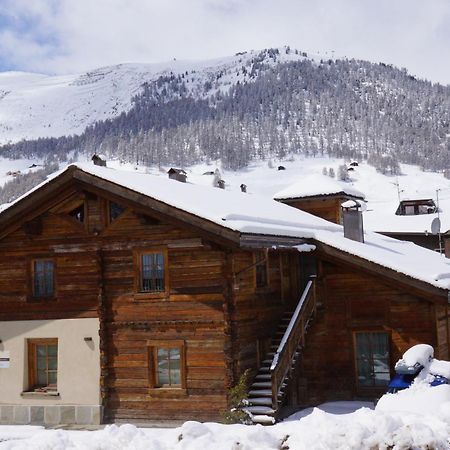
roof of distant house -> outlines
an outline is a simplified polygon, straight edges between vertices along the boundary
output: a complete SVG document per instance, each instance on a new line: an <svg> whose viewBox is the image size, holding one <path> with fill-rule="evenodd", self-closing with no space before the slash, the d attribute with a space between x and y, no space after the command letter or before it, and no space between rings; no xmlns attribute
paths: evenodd
<svg viewBox="0 0 450 450"><path fill-rule="evenodd" d="M276 193L273 197L274 199L279 200L297 199L321 196L342 195L364 199L365 195L360 191L353 187L349 182L339 181L324 175L317 174L307 176Z"/></svg>

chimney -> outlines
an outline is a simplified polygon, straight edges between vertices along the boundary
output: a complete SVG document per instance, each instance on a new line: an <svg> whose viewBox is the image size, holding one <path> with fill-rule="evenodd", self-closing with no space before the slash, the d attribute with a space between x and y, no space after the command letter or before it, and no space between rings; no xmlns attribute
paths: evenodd
<svg viewBox="0 0 450 450"><path fill-rule="evenodd" d="M247 191L247 185L245 184L241 184L240 186L241 192L246 193Z"/></svg>
<svg viewBox="0 0 450 450"><path fill-rule="evenodd" d="M344 236L349 239L363 243L364 241L363 216L362 218L363 205L359 201L353 200L349 200L341 204L343 214L343 218Z"/></svg>
<svg viewBox="0 0 450 450"><path fill-rule="evenodd" d="M217 181L217 187L221 189L225 189L225 181L222 179L221 179Z"/></svg>

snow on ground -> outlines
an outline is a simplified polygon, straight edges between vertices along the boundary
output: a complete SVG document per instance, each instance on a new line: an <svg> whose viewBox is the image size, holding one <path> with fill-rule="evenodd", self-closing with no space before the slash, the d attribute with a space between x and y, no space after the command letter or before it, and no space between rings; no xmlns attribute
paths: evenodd
<svg viewBox="0 0 450 450"><path fill-rule="evenodd" d="M19 172L22 174L37 170L40 168L41 161L36 159L22 159L12 160L0 157L0 187L4 185L5 183L14 179L14 174ZM36 167L30 167L34 164L36 164Z"/></svg>
<svg viewBox="0 0 450 450"><path fill-rule="evenodd" d="M129 424L119 426L111 425L100 431L79 431L45 430L41 427L22 426L0 426L0 450L57 450L61 449L112 450L116 449L149 450L197 450L201 449L228 450L277 450L281 449L300 450L359 450L390 449L396 450L419 449L431 449L442 450L450 448L450 410L434 415L387 413L371 409L369 404L354 402L334 402L301 412L276 425L268 426L223 425L216 423L202 423L191 421L185 423L180 427L172 429L158 429L138 428Z"/></svg>

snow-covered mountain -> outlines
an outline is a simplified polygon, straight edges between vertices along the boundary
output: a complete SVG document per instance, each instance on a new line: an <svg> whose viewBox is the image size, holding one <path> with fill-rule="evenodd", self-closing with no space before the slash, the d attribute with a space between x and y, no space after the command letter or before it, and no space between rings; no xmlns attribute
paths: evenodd
<svg viewBox="0 0 450 450"><path fill-rule="evenodd" d="M131 63L99 68L85 73L65 76L56 76L19 72L0 72L0 144L40 138L65 136L82 133L86 127L98 121L114 118L131 109L133 97L142 92L143 84L167 77L182 75L186 78L186 86L190 94L197 98L214 95L218 91L224 92L237 83L244 83L251 78L251 70L238 70L249 66L249 62L259 53L250 50L230 57L204 61L172 61L154 64L141 64ZM276 63L306 59L300 52L280 52L276 59L267 54L264 62L270 66ZM213 89L203 89L217 79L218 74L222 75L220 84Z"/></svg>

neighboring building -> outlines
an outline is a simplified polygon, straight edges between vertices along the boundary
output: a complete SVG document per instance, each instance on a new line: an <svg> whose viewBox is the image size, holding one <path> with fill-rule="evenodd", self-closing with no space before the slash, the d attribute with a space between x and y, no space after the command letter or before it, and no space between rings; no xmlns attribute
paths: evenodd
<svg viewBox="0 0 450 450"><path fill-rule="evenodd" d="M365 231L363 243L344 238L342 227L285 205L254 195L179 183L160 177L87 165L71 165L0 212L0 420L4 423L95 423L118 420L194 419L219 420L227 407L228 391L248 367L254 379L250 392L251 411L258 416L255 421L268 422L267 416L278 415L283 404L312 405L329 399L374 398L384 391L395 362L408 347L421 342L435 346L437 358L449 358L449 266L439 255L411 244Z"/></svg>
<svg viewBox="0 0 450 450"><path fill-rule="evenodd" d="M182 169L171 168L167 173L168 173L170 179L172 179L185 183L187 179L187 173Z"/></svg>
<svg viewBox="0 0 450 450"><path fill-rule="evenodd" d="M275 200L338 224L342 224L342 211L341 204L348 200L364 200L364 194L352 187L349 183L337 181L327 176L319 175L308 176L277 193L273 197Z"/></svg>
<svg viewBox="0 0 450 450"><path fill-rule="evenodd" d="M440 205L440 209L439 213L436 203L432 198L423 198L419 196L413 197L411 196L400 201L392 201L384 204L384 208L381 208L377 205L373 207L369 202L367 211L364 215L365 225L370 229L394 238L409 241L428 249L439 252L440 248L444 252L446 246L446 235L450 227L449 213L445 208L448 202L444 202L444 206ZM441 244L439 241L439 234L432 231L432 222L440 216L441 230ZM447 258L450 254L448 251L445 251Z"/></svg>

